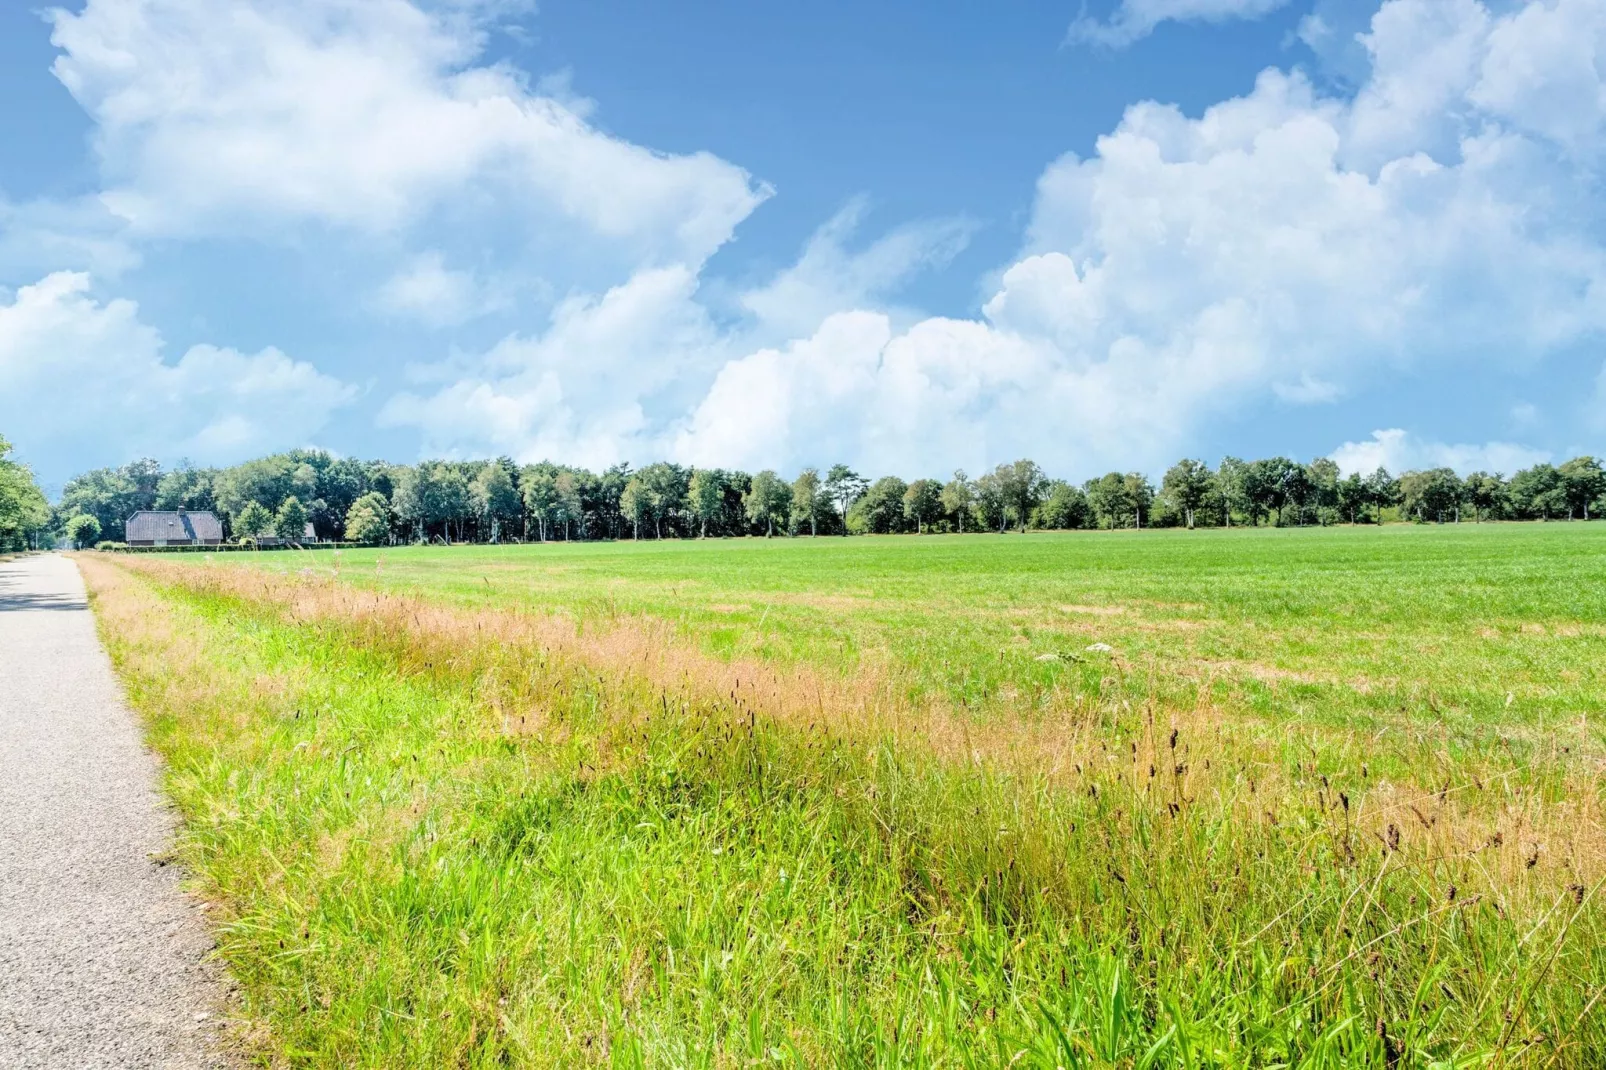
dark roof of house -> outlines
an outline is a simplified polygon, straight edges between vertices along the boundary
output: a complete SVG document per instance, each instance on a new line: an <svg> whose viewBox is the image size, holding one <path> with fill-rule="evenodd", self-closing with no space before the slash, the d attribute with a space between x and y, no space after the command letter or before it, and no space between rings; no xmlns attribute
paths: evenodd
<svg viewBox="0 0 1606 1070"><path fill-rule="evenodd" d="M294 543L298 540L286 538L270 533L263 533L254 538L259 545L282 545ZM311 521L307 521L300 541L315 542L317 538L314 525Z"/></svg>
<svg viewBox="0 0 1606 1070"><path fill-rule="evenodd" d="M190 541L195 542L222 541L222 525L211 511L140 511L129 517L125 526L125 542L145 542L164 541L172 543Z"/></svg>

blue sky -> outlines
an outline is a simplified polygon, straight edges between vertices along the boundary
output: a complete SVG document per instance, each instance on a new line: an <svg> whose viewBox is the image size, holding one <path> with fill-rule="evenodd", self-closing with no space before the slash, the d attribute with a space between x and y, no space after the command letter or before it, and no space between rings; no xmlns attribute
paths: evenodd
<svg viewBox="0 0 1606 1070"><path fill-rule="evenodd" d="M846 460L868 471L934 476L1030 455L1065 477L1163 466L1181 455L1335 455L1345 466L1500 468L1601 449L1606 256L1597 177L1606 143L1606 0L1123 0L1086 4L863 3L670 5L604 0L92 0L50 12L0 5L0 429L48 482L139 455L216 464L299 444L404 461L428 455L797 468Z"/></svg>

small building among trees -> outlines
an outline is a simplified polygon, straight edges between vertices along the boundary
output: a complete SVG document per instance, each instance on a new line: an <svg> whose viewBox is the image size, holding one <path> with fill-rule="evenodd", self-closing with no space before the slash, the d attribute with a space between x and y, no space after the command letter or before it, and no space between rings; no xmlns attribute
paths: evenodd
<svg viewBox="0 0 1606 1070"><path fill-rule="evenodd" d="M314 525L311 521L307 521L302 524L300 538L278 534L262 534L252 537L252 541L259 547L299 546L305 544L312 544L318 541Z"/></svg>
<svg viewBox="0 0 1606 1070"><path fill-rule="evenodd" d="M180 509L175 511L139 511L128 517L125 526L127 546L136 547L199 546L217 546L223 541L222 526L215 514L209 511L191 511Z"/></svg>

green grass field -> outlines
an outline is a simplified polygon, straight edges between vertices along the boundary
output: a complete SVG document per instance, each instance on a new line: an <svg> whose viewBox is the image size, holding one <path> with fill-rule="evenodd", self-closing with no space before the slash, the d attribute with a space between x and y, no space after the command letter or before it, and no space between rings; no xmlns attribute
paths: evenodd
<svg viewBox="0 0 1606 1070"><path fill-rule="evenodd" d="M456 600L561 613L592 625L643 616L667 620L711 654L826 666L840 673L890 667L910 688L970 707L1051 705L1057 691L1099 686L1109 660L1083 656L1087 645L1106 642L1133 673L1171 685L1215 680L1236 685L1254 710L1343 722L1421 713L1436 723L1509 724L1602 711L1606 695L1606 525L1468 525L1449 528L1398 526L1352 529L1125 532L993 536L709 541L342 551L341 581ZM332 554L218 556L217 561L283 571L333 568ZM1062 652L1079 660L1038 660Z"/></svg>
<svg viewBox="0 0 1606 1070"><path fill-rule="evenodd" d="M252 1059L296 1065L1555 1066L1595 1067L1606 1057L1606 920L1596 900L1606 867L1600 712L1606 635L1606 525L1559 524L513 546L82 559L109 648L168 765L168 788L187 819L181 852L220 919L220 951L240 983L242 1044Z"/></svg>

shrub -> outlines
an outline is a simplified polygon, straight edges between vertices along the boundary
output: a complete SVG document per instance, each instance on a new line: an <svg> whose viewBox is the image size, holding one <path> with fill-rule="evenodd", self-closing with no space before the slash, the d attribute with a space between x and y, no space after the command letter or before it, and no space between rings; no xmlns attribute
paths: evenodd
<svg viewBox="0 0 1606 1070"><path fill-rule="evenodd" d="M65 526L65 533L78 549L95 544L101 533L101 525L95 517L87 514L78 514L69 519Z"/></svg>

